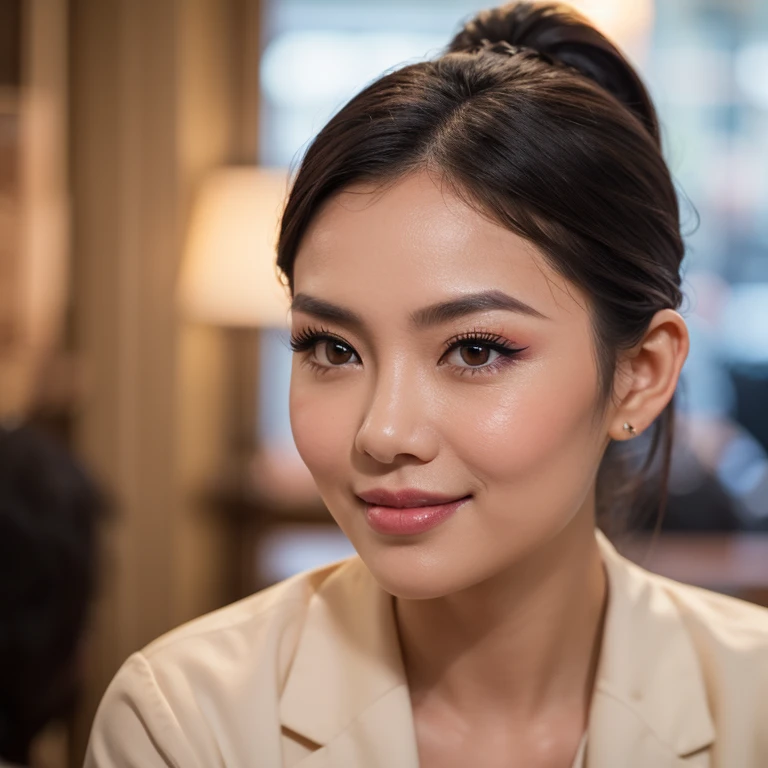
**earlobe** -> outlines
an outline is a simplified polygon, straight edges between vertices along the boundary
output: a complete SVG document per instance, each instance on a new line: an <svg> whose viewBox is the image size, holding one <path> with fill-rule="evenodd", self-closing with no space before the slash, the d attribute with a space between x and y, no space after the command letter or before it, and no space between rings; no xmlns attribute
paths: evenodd
<svg viewBox="0 0 768 768"><path fill-rule="evenodd" d="M689 335L685 321L679 313L671 309L664 309L655 314L643 338L626 356L622 362L622 376L621 393L611 432L613 439L631 439L649 427L671 400L674 395L682 368L689 351Z"/></svg>

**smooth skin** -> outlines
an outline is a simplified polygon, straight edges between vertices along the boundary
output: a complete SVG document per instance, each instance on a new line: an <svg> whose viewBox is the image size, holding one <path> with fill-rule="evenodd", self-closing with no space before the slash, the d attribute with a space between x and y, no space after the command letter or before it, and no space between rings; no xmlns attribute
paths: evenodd
<svg viewBox="0 0 768 768"><path fill-rule="evenodd" d="M418 171L384 188L358 185L336 195L323 206L304 237L295 262L292 335L305 346L294 355L290 398L292 429L297 446L332 514L381 586L395 597L395 612L413 708L421 766L569 768L587 723L607 595L606 579L594 533L596 472L609 441L628 439L624 421L643 433L672 398L690 344L685 321L671 308L656 313L642 341L624 355L616 369L612 401L601 408L588 298L551 268L531 244L462 203L436 176ZM430 531L414 536L381 535L369 527L358 494L373 489L413 489L470 498L452 517ZM529 308L521 312L504 295Z"/></svg>

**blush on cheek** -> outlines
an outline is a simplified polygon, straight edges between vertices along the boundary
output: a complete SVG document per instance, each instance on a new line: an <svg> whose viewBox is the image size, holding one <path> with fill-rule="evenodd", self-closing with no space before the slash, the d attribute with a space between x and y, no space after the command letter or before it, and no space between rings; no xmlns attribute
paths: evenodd
<svg viewBox="0 0 768 768"><path fill-rule="evenodd" d="M488 390L485 397L476 397L470 407L455 408L451 419L442 420L453 432L452 442L467 464L512 476L527 475L532 472L539 472L545 465L557 462L564 451L568 451L570 446L591 439L589 426L594 406L594 382L584 382L571 375L568 386L563 385L563 377L558 385L533 378L517 388L501 393L497 390Z"/></svg>
<svg viewBox="0 0 768 768"><path fill-rule="evenodd" d="M290 398L290 416L292 432L297 449L304 462L319 483L321 475L333 471L333 467L344 457L348 455L350 442L354 439L354 434L350 435L352 424L344 424L351 416L341 403L334 402L335 398L326 398L318 397L317 393L303 393L292 390Z"/></svg>

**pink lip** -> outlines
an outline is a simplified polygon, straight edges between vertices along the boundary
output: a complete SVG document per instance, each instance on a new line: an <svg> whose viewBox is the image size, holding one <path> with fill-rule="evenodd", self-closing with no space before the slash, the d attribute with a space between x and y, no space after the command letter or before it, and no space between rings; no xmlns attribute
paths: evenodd
<svg viewBox="0 0 768 768"><path fill-rule="evenodd" d="M360 498L367 503L365 512L367 521L372 528L379 533L393 535L413 535L427 531L435 527L447 519L462 505L469 500L470 496L459 498L426 493L422 491L406 490L394 492L376 490L359 494Z"/></svg>
<svg viewBox="0 0 768 768"><path fill-rule="evenodd" d="M433 505L439 505L455 501L459 497L455 496L435 494L413 489L405 489L398 491L389 491L382 489L374 489L372 490L357 494L363 501L373 505L400 508L425 507Z"/></svg>

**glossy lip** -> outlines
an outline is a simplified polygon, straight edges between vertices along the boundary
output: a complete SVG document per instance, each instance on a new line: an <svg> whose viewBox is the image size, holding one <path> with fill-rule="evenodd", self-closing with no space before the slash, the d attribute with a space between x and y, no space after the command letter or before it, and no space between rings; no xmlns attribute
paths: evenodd
<svg viewBox="0 0 768 768"><path fill-rule="evenodd" d="M460 506L470 499L471 495L458 498L412 490L392 492L379 489L359 494L359 498L366 502L365 516L370 528L381 534L402 536L419 534L432 529L452 516Z"/></svg>
<svg viewBox="0 0 768 768"><path fill-rule="evenodd" d="M374 489L358 494L358 497L369 504L397 508L407 508L424 507L444 504L455 501L460 498L467 498L454 495L435 494L415 489L404 489L396 491L390 491L383 489Z"/></svg>

